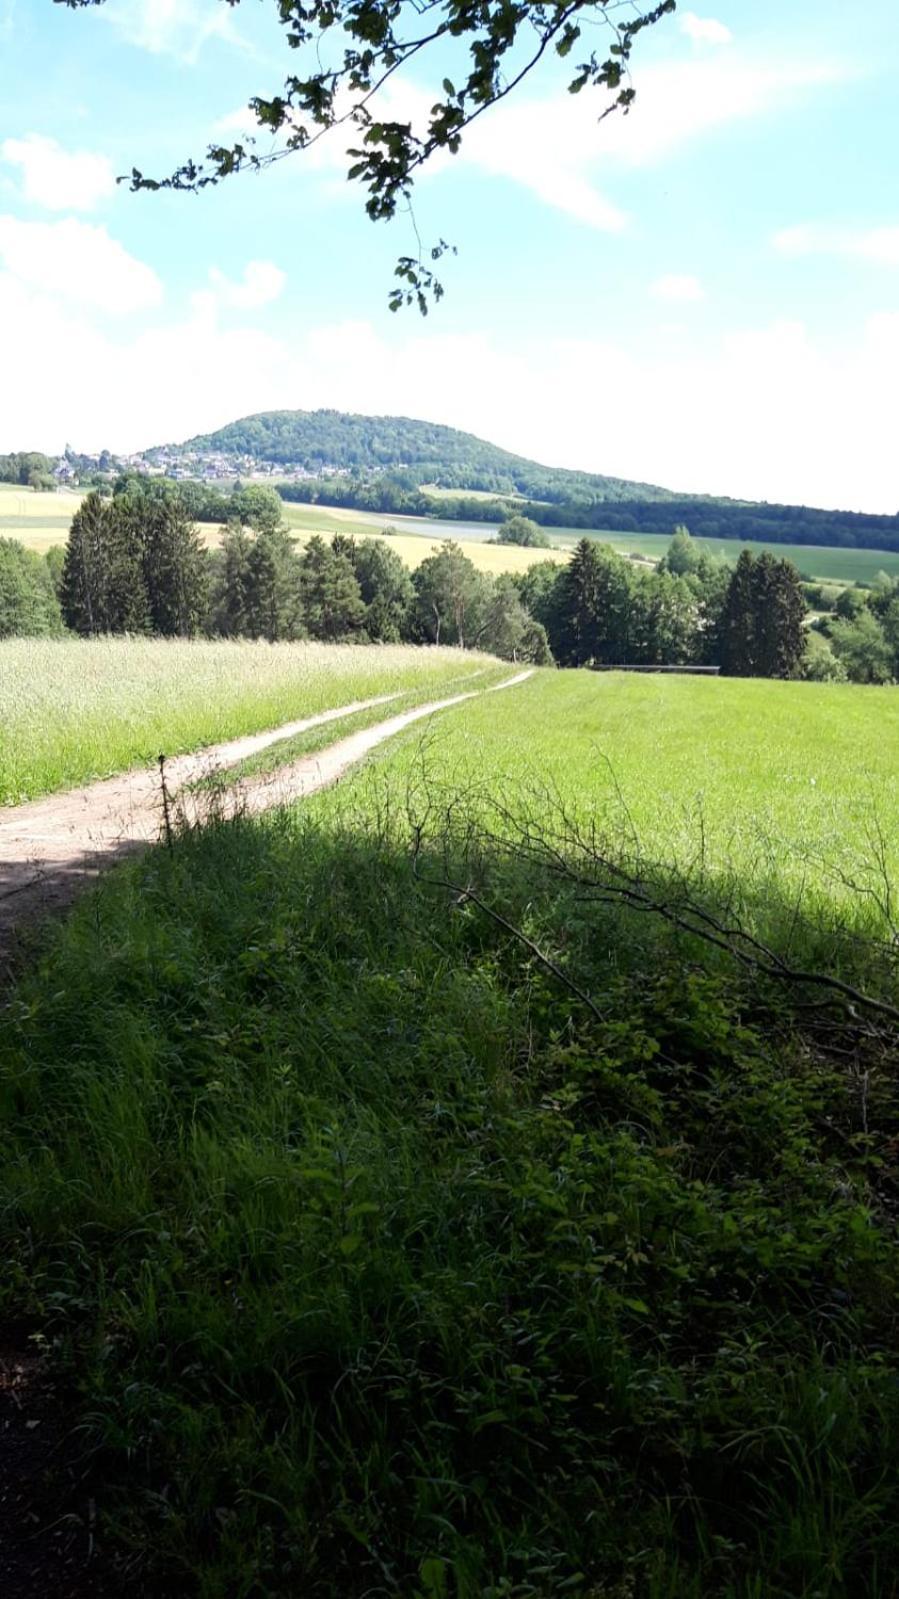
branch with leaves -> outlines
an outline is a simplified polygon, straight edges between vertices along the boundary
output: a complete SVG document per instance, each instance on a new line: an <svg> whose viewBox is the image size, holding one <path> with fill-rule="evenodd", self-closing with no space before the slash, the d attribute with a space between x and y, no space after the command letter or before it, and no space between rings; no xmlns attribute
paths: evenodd
<svg viewBox="0 0 899 1599"><path fill-rule="evenodd" d="M487 111L515 92L546 56L578 57L566 89L574 96L586 88L604 89L611 98L599 115L630 110L636 95L628 71L638 35L675 10L676 0L661 0L650 7L620 0L400 0L271 0L299 66L275 94L254 96L248 106L260 131L274 142L261 152L254 137L228 145L211 144L203 160L186 159L169 177L150 177L135 166L129 179L132 190L176 189L197 192L246 170L259 171L311 146L341 126L356 140L348 150L348 178L367 190L365 208L371 220L390 220L399 209L410 211L415 182L424 165L438 152L458 153L467 130ZM442 72L450 59L459 61L455 77L444 76L423 128L380 114L376 98L389 82L414 64L428 72L439 59ZM423 315L444 293L433 267L451 247L442 241L398 260L390 309L415 303ZM588 48L589 29L600 23L607 38L604 49ZM73 10L104 4L106 0L52 0ZM233 8L242 0L220 0Z"/></svg>

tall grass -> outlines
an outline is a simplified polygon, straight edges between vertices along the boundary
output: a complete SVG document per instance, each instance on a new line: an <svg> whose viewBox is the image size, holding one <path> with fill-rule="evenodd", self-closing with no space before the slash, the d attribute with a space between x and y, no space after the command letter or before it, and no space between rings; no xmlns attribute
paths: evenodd
<svg viewBox="0 0 899 1599"><path fill-rule="evenodd" d="M355 700L420 688L423 699L498 667L492 658L452 650L391 646L379 647L124 639L46 641L23 639L0 641L0 804L7 804L123 770L163 752L175 754L271 727Z"/></svg>
<svg viewBox="0 0 899 1599"><path fill-rule="evenodd" d="M881 1045L816 1029L772 993L650 921L637 925L499 857L454 858L448 837L426 848L423 871L486 875L494 904L592 989L597 1017L472 904L431 889L413 872L405 823L383 790L351 824L302 814L211 828L112 876L64 930L14 996L0 1044L0 1237L7 1259L0 1309L23 1314L69 1359L99 1480L102 1538L119 1540L166 1593L416 1599L644 1599L894 1599L897 1562L897 1256L885 1166L898 1123ZM847 1046L867 1081L863 1118Z"/></svg>

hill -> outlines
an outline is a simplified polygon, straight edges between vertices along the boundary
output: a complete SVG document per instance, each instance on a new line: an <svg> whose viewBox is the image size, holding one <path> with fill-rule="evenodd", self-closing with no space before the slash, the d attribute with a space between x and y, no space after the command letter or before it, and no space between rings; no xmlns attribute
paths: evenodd
<svg viewBox="0 0 899 1599"><path fill-rule="evenodd" d="M262 412L234 422L214 432L147 453L178 457L225 455L317 473L327 469L364 475L375 473L403 474L410 485L432 483L442 488L517 495L560 501L584 494L609 500L668 499L669 490L614 477L545 466L500 448L469 433L445 426L407 417L363 415L332 410L290 411Z"/></svg>
<svg viewBox="0 0 899 1599"><path fill-rule="evenodd" d="M694 534L706 538L899 551L899 517L675 492L662 487L617 477L546 466L502 449L471 434L418 419L317 410L262 412L176 445L160 446L146 452L146 460L178 476L226 477L230 474L284 476L278 490L286 500L389 514L496 523L508 514L511 501L545 526L605 534L667 535L684 522Z"/></svg>

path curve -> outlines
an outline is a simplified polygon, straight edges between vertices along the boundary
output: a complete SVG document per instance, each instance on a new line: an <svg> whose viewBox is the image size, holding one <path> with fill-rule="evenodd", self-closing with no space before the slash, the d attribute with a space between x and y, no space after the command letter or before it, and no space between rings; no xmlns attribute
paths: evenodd
<svg viewBox="0 0 899 1599"><path fill-rule="evenodd" d="M159 772L152 766L0 811L0 961L11 953L17 931L28 923L67 906L100 871L159 840L162 822ZM417 706L354 733L273 773L231 784L215 798L219 811L257 814L276 805L292 803L335 782L371 750L415 722L478 696L515 686L532 675L532 668L485 689L467 691ZM399 697L394 694L356 702L269 730L166 761L167 790L172 798L189 784L232 766L277 742ZM181 805L188 817L195 817L203 800L191 794L182 797Z"/></svg>

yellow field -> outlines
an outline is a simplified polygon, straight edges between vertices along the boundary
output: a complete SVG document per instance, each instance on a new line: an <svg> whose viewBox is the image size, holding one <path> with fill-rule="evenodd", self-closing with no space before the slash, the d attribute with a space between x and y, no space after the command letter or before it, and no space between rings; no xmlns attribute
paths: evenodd
<svg viewBox="0 0 899 1599"><path fill-rule="evenodd" d="M42 554L53 545L65 545L72 517L83 497L78 491L61 490L55 493L39 493L9 485L0 485L0 537L15 538L27 547ZM285 518L301 545L316 532L327 538L339 531L361 537L379 536L382 528L391 525L391 519L343 509L285 505ZM462 547L477 568L492 575L522 572L541 559L566 560L568 552L492 545L466 538ZM386 541L412 570L439 547L441 535L398 533ZM207 547L214 548L221 541L222 526L198 523L198 531Z"/></svg>
<svg viewBox="0 0 899 1599"><path fill-rule="evenodd" d="M509 545L494 545L467 539L459 542L465 554L478 570L493 575L524 572L538 562L549 559L558 562L565 562L569 557L569 552L555 548L549 549L527 548ZM414 569L440 548L440 540L422 536L398 534L385 539L385 543L396 552L409 567Z"/></svg>
<svg viewBox="0 0 899 1599"><path fill-rule="evenodd" d="M36 493L29 489L0 482L0 537L16 539L29 548L42 554L53 545L65 545L72 517L83 497L79 492L62 489L56 492Z"/></svg>

